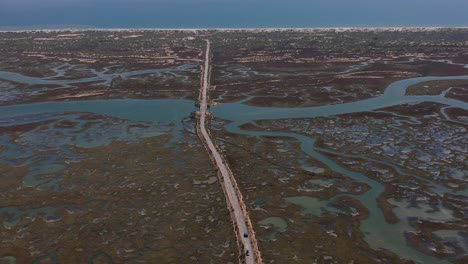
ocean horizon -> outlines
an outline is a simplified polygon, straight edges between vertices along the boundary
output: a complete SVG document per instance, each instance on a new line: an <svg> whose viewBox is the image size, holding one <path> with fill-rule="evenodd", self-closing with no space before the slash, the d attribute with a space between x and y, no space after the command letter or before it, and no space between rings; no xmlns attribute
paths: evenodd
<svg viewBox="0 0 468 264"><path fill-rule="evenodd" d="M465 13L468 8L468 1L462 0L343 0L290 0L286 2L277 0L180 0L176 1L162 0L46 0L39 1L31 0L0 0L0 30L69 29L133 29L137 28L154 29L213 29L276 28L334 28L351 27L355 28L372 27L468 27L468 19Z"/></svg>
<svg viewBox="0 0 468 264"><path fill-rule="evenodd" d="M306 32L311 31L325 31L330 30L345 31L349 30L350 31L367 31L365 30L374 31L390 31L409 30L420 31L424 30L429 31L433 30L454 29L468 29L468 27L416 27L314 27L302 28L296 27L284 28L280 27L274 28L267 27L263 28L106 28L84 27L70 27L64 26L62 27L37 27L15 28L10 28L8 27L4 28L0 27L0 32L56 32L69 31L73 32L94 31L146 31L207 31L211 30L216 31L285 31L302 31Z"/></svg>

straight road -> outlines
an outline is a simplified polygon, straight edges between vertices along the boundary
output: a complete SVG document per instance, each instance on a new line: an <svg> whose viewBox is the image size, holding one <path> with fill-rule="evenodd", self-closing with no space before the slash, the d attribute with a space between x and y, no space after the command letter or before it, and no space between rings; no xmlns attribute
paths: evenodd
<svg viewBox="0 0 468 264"><path fill-rule="evenodd" d="M202 138L205 142L207 147L209 148L210 154L214 160L222 176L223 181L221 183L224 187L226 197L228 201L227 202L232 208L232 215L236 224L238 232L237 236L239 240L243 244L246 264L253 264L257 261L254 253L252 244L257 242L256 241L250 232L246 222L247 215L244 214L241 205L242 202L237 195L235 186L231 178L230 171L214 144L206 129L205 121L208 107L207 98L207 92L209 84L210 58L210 41L207 40L206 54L201 91L200 102L200 130ZM244 237L244 234L248 234L248 238ZM245 252L249 252L248 256Z"/></svg>

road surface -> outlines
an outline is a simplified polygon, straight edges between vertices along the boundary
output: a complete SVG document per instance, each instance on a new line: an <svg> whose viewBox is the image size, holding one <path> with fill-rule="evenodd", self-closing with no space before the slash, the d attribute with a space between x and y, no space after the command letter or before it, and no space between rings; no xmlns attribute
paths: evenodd
<svg viewBox="0 0 468 264"><path fill-rule="evenodd" d="M253 243L255 243L255 248L258 249L254 235L250 232L246 222L247 214L246 216L240 204L243 203L236 193L235 183L231 180L230 171L224 161L214 144L206 129L205 123L208 105L207 100L207 92L209 84L210 58L210 41L207 40L206 54L201 91L200 102L200 130L202 138L209 150L210 154L214 160L222 176L222 180L221 184L224 186L225 194L227 198L227 203L231 206L233 219L237 227L237 235L239 240L243 245L244 248L245 263L250 264L257 263L253 248ZM244 238L244 234L248 234L248 238ZM245 253L249 252L248 257Z"/></svg>

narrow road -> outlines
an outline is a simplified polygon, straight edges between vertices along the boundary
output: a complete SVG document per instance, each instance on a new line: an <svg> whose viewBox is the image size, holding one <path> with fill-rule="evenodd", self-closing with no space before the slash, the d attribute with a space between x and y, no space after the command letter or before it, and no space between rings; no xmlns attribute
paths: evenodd
<svg viewBox="0 0 468 264"><path fill-rule="evenodd" d="M239 240L243 245L245 259L245 263L250 264L261 262L255 237L249 229L246 220L250 223L250 221L243 202L237 194L235 184L232 180L233 175L230 175L231 171L227 166L214 144L208 132L207 132L205 123L208 106L207 99L207 92L209 85L210 57L210 41L207 39L206 55L202 83L200 101L200 119L199 130L201 134L201 138L205 141L205 146L209 149L210 155L215 162L222 176L222 181L221 183L224 187L225 195L232 210L231 216L233 217L237 228L237 235ZM248 236L244 238L244 234L248 234ZM254 250L253 243L255 246L255 252Z"/></svg>

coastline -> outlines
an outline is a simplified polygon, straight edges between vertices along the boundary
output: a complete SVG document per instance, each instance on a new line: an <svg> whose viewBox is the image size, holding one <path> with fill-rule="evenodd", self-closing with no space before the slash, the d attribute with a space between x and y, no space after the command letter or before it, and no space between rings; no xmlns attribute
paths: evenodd
<svg viewBox="0 0 468 264"><path fill-rule="evenodd" d="M383 32L387 31L391 32L400 31L437 31L451 29L461 30L468 29L468 26L461 26L453 27L449 26L431 27L426 27L423 26L419 27L293 27L287 28L289 27L253 28L67 28L45 29L26 29L16 30L0 29L0 33L14 33L37 32L44 32L48 33L59 32L78 32L91 31L114 32L130 32L153 31L182 31L187 32L210 31L233 32L243 31L248 32L267 32L284 31L307 32L321 32L326 31L349 32L353 31L358 32L378 31Z"/></svg>

